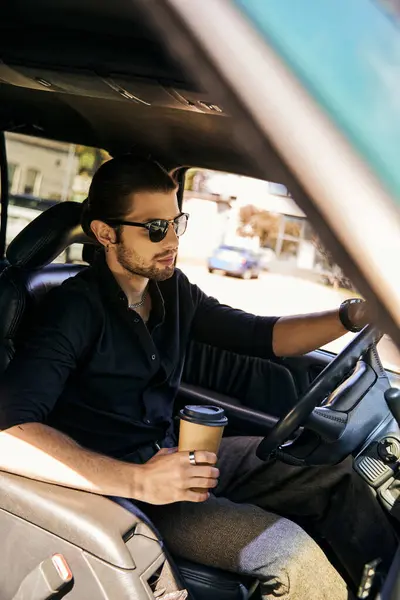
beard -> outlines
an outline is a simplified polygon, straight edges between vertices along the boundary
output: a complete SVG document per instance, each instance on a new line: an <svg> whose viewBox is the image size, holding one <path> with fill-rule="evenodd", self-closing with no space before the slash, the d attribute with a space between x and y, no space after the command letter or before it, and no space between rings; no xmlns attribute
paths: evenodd
<svg viewBox="0 0 400 600"><path fill-rule="evenodd" d="M163 281L170 278L174 273L175 267L174 265L161 268L156 267L155 264L157 258L163 258L163 253L155 256L153 265L146 265L142 257L133 250L126 248L122 243L118 243L116 250L116 256L117 260L123 269L132 275L138 275L145 278L157 281Z"/></svg>

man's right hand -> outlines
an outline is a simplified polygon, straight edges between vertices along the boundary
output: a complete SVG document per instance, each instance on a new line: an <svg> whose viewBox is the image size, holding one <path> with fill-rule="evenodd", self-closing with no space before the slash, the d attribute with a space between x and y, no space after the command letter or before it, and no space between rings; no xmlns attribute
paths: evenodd
<svg viewBox="0 0 400 600"><path fill-rule="evenodd" d="M162 449L150 460L142 466L142 493L139 499L150 504L163 505L181 501L202 502L208 499L209 495L208 490L216 487L218 483L219 471L215 466L217 459L216 454L204 451L195 451L197 465L191 465L188 452L179 452L175 449ZM204 492L194 491L190 488L204 488Z"/></svg>

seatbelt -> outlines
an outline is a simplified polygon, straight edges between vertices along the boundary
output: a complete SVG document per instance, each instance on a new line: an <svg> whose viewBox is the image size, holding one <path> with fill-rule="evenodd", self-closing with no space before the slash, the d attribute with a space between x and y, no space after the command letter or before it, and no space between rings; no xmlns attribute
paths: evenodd
<svg viewBox="0 0 400 600"><path fill-rule="evenodd" d="M8 212L8 188L9 184L8 179L8 170L7 165L6 144L4 132L0 132L0 204L1 208L0 227L0 260L4 259L6 247L6 235Z"/></svg>
<svg viewBox="0 0 400 600"><path fill-rule="evenodd" d="M43 561L32 571L25 577L12 600L50 600L58 596L59 592L73 580L73 576L66 560L61 554L56 554L51 557Z"/></svg>

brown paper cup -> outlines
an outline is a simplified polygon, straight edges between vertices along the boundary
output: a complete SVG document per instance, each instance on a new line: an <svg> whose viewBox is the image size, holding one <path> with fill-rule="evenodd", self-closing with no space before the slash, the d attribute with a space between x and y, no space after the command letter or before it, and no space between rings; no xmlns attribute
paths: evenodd
<svg viewBox="0 0 400 600"><path fill-rule="evenodd" d="M180 423L179 442L178 447L179 451L196 451L200 450L218 453L225 425L227 424L227 419L223 410L217 407L191 406L187 406L180 412ZM206 488L193 488L193 491L204 492Z"/></svg>
<svg viewBox="0 0 400 600"><path fill-rule="evenodd" d="M225 426L213 427L192 423L181 419L180 425L179 440L179 451L192 451L201 450L218 453L224 429Z"/></svg>

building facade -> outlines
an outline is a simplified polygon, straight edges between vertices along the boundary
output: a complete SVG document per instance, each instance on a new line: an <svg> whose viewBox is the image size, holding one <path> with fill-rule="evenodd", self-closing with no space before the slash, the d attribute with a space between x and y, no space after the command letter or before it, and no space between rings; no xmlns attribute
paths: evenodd
<svg viewBox="0 0 400 600"><path fill-rule="evenodd" d="M74 145L61 142L51 141L14 133L6 133L6 146L9 169L9 188L11 194L23 194L36 196L45 199L65 200L69 197L72 184L78 168L78 160L75 154L75 149Z"/></svg>

